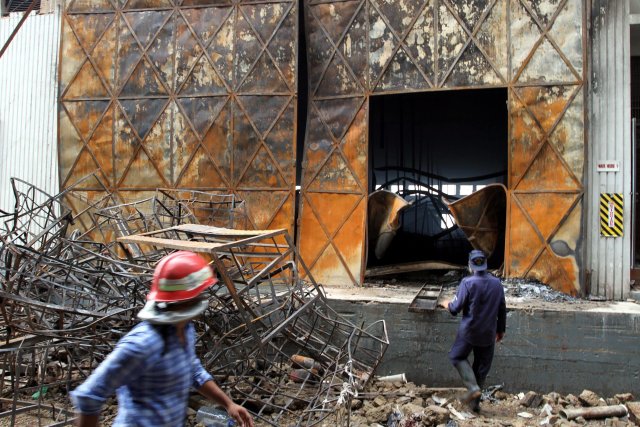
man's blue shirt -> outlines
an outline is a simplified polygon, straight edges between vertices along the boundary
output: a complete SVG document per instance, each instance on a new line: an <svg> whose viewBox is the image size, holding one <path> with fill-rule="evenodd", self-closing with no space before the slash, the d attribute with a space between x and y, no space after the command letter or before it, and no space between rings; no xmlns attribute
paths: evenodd
<svg viewBox="0 0 640 427"><path fill-rule="evenodd" d="M190 387L199 388L213 377L205 371L195 353L195 330L190 322L185 328L186 346L179 342L175 326L163 326L168 329L164 334L160 332L160 328L145 322L141 322L119 341L115 348L86 381L71 393L73 404L79 412L90 415L99 414L105 401L116 392L118 400L118 414L112 426L178 426L182 427L185 420Z"/></svg>
<svg viewBox="0 0 640 427"><path fill-rule="evenodd" d="M463 316L457 334L471 345L478 346L486 346L494 344L497 332L505 332L506 324L506 306L503 288L499 279L489 273L481 272L464 278L459 285L456 296L447 308L453 316L462 311Z"/></svg>

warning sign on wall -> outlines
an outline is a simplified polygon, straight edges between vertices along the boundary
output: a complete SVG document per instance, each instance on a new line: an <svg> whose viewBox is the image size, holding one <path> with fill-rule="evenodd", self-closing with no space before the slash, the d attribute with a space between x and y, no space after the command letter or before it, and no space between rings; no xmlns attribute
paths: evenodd
<svg viewBox="0 0 640 427"><path fill-rule="evenodd" d="M619 237L623 235L623 194L619 193L600 193L600 235L606 237Z"/></svg>

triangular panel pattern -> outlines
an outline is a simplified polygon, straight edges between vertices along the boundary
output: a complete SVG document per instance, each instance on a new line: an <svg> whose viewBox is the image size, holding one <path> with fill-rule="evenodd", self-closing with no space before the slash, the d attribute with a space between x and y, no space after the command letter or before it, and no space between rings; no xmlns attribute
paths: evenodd
<svg viewBox="0 0 640 427"><path fill-rule="evenodd" d="M267 49L271 55L276 65L281 72L289 88L294 88L297 77L296 72L296 52L297 38L296 9L292 8L280 25L276 34L268 45Z"/></svg>
<svg viewBox="0 0 640 427"><path fill-rule="evenodd" d="M225 104L228 98L227 96L220 96L216 97L179 98L179 102L194 128L195 131L202 137L206 134L209 128L218 115Z"/></svg>
<svg viewBox="0 0 640 427"><path fill-rule="evenodd" d="M331 237L348 219L350 214L362 198L362 195L355 195L331 193L318 193L308 192L307 197L314 209L320 221L324 226Z"/></svg>
<svg viewBox="0 0 640 427"><path fill-rule="evenodd" d="M287 107L279 117L276 123L265 137L265 144L271 152L275 160L278 164L286 181L291 184L295 183L295 169L293 165L296 154L294 139L294 131L295 127L294 122L294 101L292 100Z"/></svg>
<svg viewBox="0 0 640 427"><path fill-rule="evenodd" d="M246 203L248 213L252 221L258 229L266 229L270 228L273 219L281 209L286 200L289 196L289 191L271 191L239 191L240 196Z"/></svg>
<svg viewBox="0 0 640 427"><path fill-rule="evenodd" d="M181 171L178 186L201 188L225 188L225 182L221 177L214 163L201 147L191 158L186 167ZM181 152L177 151L178 156Z"/></svg>
<svg viewBox="0 0 640 427"><path fill-rule="evenodd" d="M343 139L341 145L345 158L350 159L351 167L357 179L363 183L367 182L368 170L367 133L367 109L364 103L360 110L357 114L352 124Z"/></svg>
<svg viewBox="0 0 640 427"><path fill-rule="evenodd" d="M75 31L75 33L85 51L90 53L96 42L98 41L114 18L114 14L79 14L77 15L68 15L67 17Z"/></svg>
<svg viewBox="0 0 640 427"><path fill-rule="evenodd" d="M172 116L175 110L175 104L171 103L162 113L159 118L149 132L144 142L144 145L150 158L162 173L166 181L172 182L173 178L173 174L171 162L171 156L166 155L172 151L171 132Z"/></svg>
<svg viewBox="0 0 640 427"><path fill-rule="evenodd" d="M537 233L514 199L518 199L518 195L513 195L511 202L509 232L509 238L508 247L511 255L510 260L510 275L517 277L524 277L526 273L533 261L535 256L544 245Z"/></svg>
<svg viewBox="0 0 640 427"><path fill-rule="evenodd" d="M481 52L474 43L470 43L467 47L456 64L444 83L444 86L449 87L482 86L494 85L502 83L501 79Z"/></svg>
<svg viewBox="0 0 640 427"><path fill-rule="evenodd" d="M194 67L192 72L184 84L181 91L181 95L217 95L226 94L227 90L223 82L214 70L207 57L203 55Z"/></svg>
<svg viewBox="0 0 640 427"><path fill-rule="evenodd" d="M531 60L527 63L518 80L519 83L546 82L561 82L572 83L577 82L576 76L571 71L558 52L545 37L536 50Z"/></svg>
<svg viewBox="0 0 640 427"><path fill-rule="evenodd" d="M554 40L562 52L568 59L570 63L577 72L582 76L583 70L583 50L582 43L583 33L582 6L580 2L572 1L567 1L565 5L556 18L548 34L549 37Z"/></svg>
<svg viewBox="0 0 640 427"><path fill-rule="evenodd" d="M245 77L254 69L253 65L260 58L263 62L263 68L266 61L269 74L274 73L269 59L265 59L262 55L263 45L261 44L253 30L242 14L238 14L236 28L236 56L234 66L235 81L238 86L243 82ZM260 79L262 76L258 75L257 78L254 74L254 78ZM259 84L259 82L253 82L253 84Z"/></svg>
<svg viewBox="0 0 640 427"><path fill-rule="evenodd" d="M68 112L71 120L82 136L84 141L88 141L91 133L98 122L109 105L111 101L101 100L91 100L87 101L74 101L62 102Z"/></svg>
<svg viewBox="0 0 640 427"><path fill-rule="evenodd" d="M204 46L208 46L209 43L217 33L232 9L228 7L214 7L212 8L183 9L182 12L187 21L192 27L196 35L201 41Z"/></svg>
<svg viewBox="0 0 640 427"><path fill-rule="evenodd" d="M568 103L578 88L575 86L534 86L528 87L514 88L519 98L536 119L546 133L550 132L553 127L563 114Z"/></svg>
<svg viewBox="0 0 640 427"><path fill-rule="evenodd" d="M404 0L400 2L396 0L371 0L379 9L381 14L385 16L387 21L396 33L401 36L406 33L412 20L424 4L426 0Z"/></svg>
<svg viewBox="0 0 640 427"><path fill-rule="evenodd" d="M530 270L528 277L534 278L544 283L549 283L554 289L570 295L577 295L579 288L579 284L575 272L578 271L574 258L560 258L556 256L547 249L545 249Z"/></svg>
<svg viewBox="0 0 640 427"><path fill-rule="evenodd" d="M60 74L59 78L60 84L60 92L62 93L67 87L82 65L84 64L85 58L82 54L79 54L82 50L81 46L73 32L72 27L67 18L62 23L61 46L60 56L65 59L61 61L60 68Z"/></svg>
<svg viewBox="0 0 640 427"><path fill-rule="evenodd" d="M125 114L118 107L115 111L115 124L114 147L114 168L115 182L119 183L133 157L141 145L135 135L134 131L127 122Z"/></svg>
<svg viewBox="0 0 640 427"><path fill-rule="evenodd" d="M359 81L362 87L367 87L367 73L368 55L367 36L368 32L367 21L366 8L361 8L344 38L338 47L338 51L343 55L348 66Z"/></svg>
<svg viewBox="0 0 640 427"><path fill-rule="evenodd" d="M365 220L366 214L366 205L364 197L361 197L360 202L344 224L337 233L333 240L335 246L341 255L352 276L356 281L360 280L360 272L362 263L366 230Z"/></svg>
<svg viewBox="0 0 640 427"><path fill-rule="evenodd" d="M562 3L562 0L553 0L537 1L525 0L524 3L528 5L531 9L544 28L548 26L552 18L557 11L558 6ZM577 1L573 3L579 4Z"/></svg>
<svg viewBox="0 0 640 427"><path fill-rule="evenodd" d="M314 180L310 185L308 189L310 191L332 190L361 192L362 189L353 175L343 157L335 151L317 174Z"/></svg>
<svg viewBox="0 0 640 427"><path fill-rule="evenodd" d="M160 96L167 95L167 92L157 76L146 59L142 59L137 65L128 81L123 88L121 94L128 97Z"/></svg>
<svg viewBox="0 0 640 427"><path fill-rule="evenodd" d="M507 18L508 0L498 0L487 17L482 23L480 28L476 36L478 46L482 48L486 54L489 60L491 60L503 80L508 81L508 37Z"/></svg>
<svg viewBox="0 0 640 427"><path fill-rule="evenodd" d="M179 91L179 89L190 74L190 71L202 52L202 49L193 35L184 19L180 16L175 18L176 32L176 38L175 47L176 51L175 60L176 91Z"/></svg>
<svg viewBox="0 0 640 427"><path fill-rule="evenodd" d="M526 61L535 45L541 36L540 29L533 19L519 1L510 1L510 46L509 50L511 57L511 79L515 78L519 70L524 66Z"/></svg>
<svg viewBox="0 0 640 427"><path fill-rule="evenodd" d="M82 178L95 171L100 169L98 165L95 161L88 149L84 149L78 156L75 164L71 172L64 183L66 185L72 184L78 181Z"/></svg>
<svg viewBox="0 0 640 427"><path fill-rule="evenodd" d="M394 36L387 24L374 8L370 8L369 15L369 84L373 85L378 79L387 63L392 59L394 48L398 45L399 41Z"/></svg>
<svg viewBox="0 0 640 427"><path fill-rule="evenodd" d="M434 72L435 74L434 65L435 46L434 21L435 23L433 5L434 0L429 0L427 5L424 9L411 30L405 39L406 49L413 57L422 71L432 83L435 81Z"/></svg>
<svg viewBox="0 0 640 427"><path fill-rule="evenodd" d="M308 133L308 137L307 141L313 141L305 145L304 157L302 175L302 182L306 185L310 183L318 170L327 159L329 155L334 148L330 130L321 122L319 115L316 109L311 109L308 115L309 124L307 127Z"/></svg>
<svg viewBox="0 0 640 427"><path fill-rule="evenodd" d="M226 81L229 86L232 86L233 80L234 45L235 45L234 35L235 21L233 13L222 26L208 47L207 52L220 76Z"/></svg>
<svg viewBox="0 0 640 427"><path fill-rule="evenodd" d="M322 284L341 285L357 285L349 274L349 268L343 264L333 246L329 245L311 268L311 273L316 281L317 282Z"/></svg>
<svg viewBox="0 0 640 427"><path fill-rule="evenodd" d="M526 169L538 150L541 144L545 142L546 135L536 122L534 118L522 104L517 96L512 93L509 101L510 119L511 123L510 136L509 160L511 175L511 185L515 186L518 181L525 174Z"/></svg>
<svg viewBox="0 0 640 427"><path fill-rule="evenodd" d="M320 97L327 97L341 95L348 95L363 94L364 90L359 84L357 80L351 75L348 68L339 56L335 55L326 71L320 84L317 90L316 95Z"/></svg>
<svg viewBox="0 0 640 427"><path fill-rule="evenodd" d="M267 42L275 32L278 25L287 11L287 9L291 7L291 3L268 3L264 4L255 4L244 6L240 6L240 9L257 32L263 43Z"/></svg>
<svg viewBox="0 0 640 427"><path fill-rule="evenodd" d="M566 191L579 191L582 185L576 181L573 175L564 166L554 151L549 144L545 144L518 185L516 189L523 191L551 191L555 190Z"/></svg>
<svg viewBox="0 0 640 427"><path fill-rule="evenodd" d="M84 146L83 141L73 125L68 115L64 109L59 109L59 125L60 139L64 144L64 149L59 150L59 161L60 175L65 182L66 178L70 172L73 165Z"/></svg>
<svg viewBox="0 0 640 427"><path fill-rule="evenodd" d="M271 127L279 117L284 107L290 100L290 96L260 96L262 95L252 96L238 96L239 101L247 112L251 120L258 130L263 138Z"/></svg>
<svg viewBox="0 0 640 427"><path fill-rule="evenodd" d="M358 8L362 2L359 0L354 1L336 2L331 4L332 13L326 13L327 6L325 4L313 5L310 6L313 14L319 21L328 34L332 41L337 45L349 22L351 21Z"/></svg>
<svg viewBox="0 0 640 427"><path fill-rule="evenodd" d="M173 16L166 23L151 43L147 51L147 54L152 64L156 67L159 72L159 77L170 91L174 91L174 71L175 65L173 51L174 53L175 24L175 20Z"/></svg>
<svg viewBox="0 0 640 427"><path fill-rule="evenodd" d="M128 170L121 183L121 187L136 188L152 188L167 187L169 184L161 177L144 150L139 149L136 157L131 163Z"/></svg>
<svg viewBox="0 0 640 427"><path fill-rule="evenodd" d="M431 87L419 70L406 53L402 47L396 53L392 61L388 66L374 91L376 92L385 91L420 90L427 89Z"/></svg>
<svg viewBox="0 0 640 427"><path fill-rule="evenodd" d="M314 230L313 234L309 232L299 234L300 241L299 246L302 256L307 264L309 264L317 258L328 242L328 237L320 230L322 230L319 222L312 210L307 199L304 199L303 204L303 208L300 223L300 228L303 230Z"/></svg>
<svg viewBox="0 0 640 427"><path fill-rule="evenodd" d="M105 31L101 39L96 44L92 51L91 56L97 68L98 73L100 74L106 83L110 91L114 90L116 70L116 50L112 47L116 46L116 39L117 29L115 23L114 23ZM62 60L63 64L66 60Z"/></svg>
<svg viewBox="0 0 640 427"><path fill-rule="evenodd" d="M87 145L93 154L98 164L103 175L102 178L107 186L112 185L114 173L113 168L113 108L109 108L95 130L90 140Z"/></svg>
<svg viewBox="0 0 640 427"><path fill-rule="evenodd" d="M108 93L103 85L94 69L91 65L89 61L86 61L68 88L63 97L66 100L88 98L108 97Z"/></svg>
<svg viewBox="0 0 640 427"><path fill-rule="evenodd" d="M551 234L561 221L568 213L579 195L575 193L574 194L568 193L518 193L518 198L522 205L533 221L545 240L550 238Z"/></svg>
<svg viewBox="0 0 640 427"><path fill-rule="evenodd" d="M124 16L144 49L149 45L152 39L161 28L172 11L159 11L126 12Z"/></svg>
<svg viewBox="0 0 640 427"><path fill-rule="evenodd" d="M439 3L438 40L438 82L441 83L449 71L464 48L465 44L469 37L449 10L443 3Z"/></svg>
<svg viewBox="0 0 640 427"><path fill-rule="evenodd" d="M582 181L585 163L584 150L585 139L584 134L585 121L584 112L584 90L582 85L574 88L578 91L571 103L550 136L549 141L562 156L565 161L578 179Z"/></svg>
<svg viewBox="0 0 640 427"><path fill-rule="evenodd" d="M259 59L249 73L240 87L240 91L245 92L288 92L289 88L277 69L267 52L263 52Z"/></svg>
<svg viewBox="0 0 640 427"><path fill-rule="evenodd" d="M286 181L281 175L274 163L266 148L262 145L253 157L249 166L241 178L238 184L238 188L283 188L287 185Z"/></svg>
<svg viewBox="0 0 640 427"><path fill-rule="evenodd" d="M202 141L203 146L206 148L210 155L217 165L221 174L228 184L231 182L231 162L233 150L231 126L231 102L227 102L223 107Z"/></svg>
<svg viewBox="0 0 640 427"><path fill-rule="evenodd" d="M363 98L342 98L338 99L317 100L315 104L319 111L321 116L333 134L334 138L339 139L344 135L350 125L353 118L359 109L363 102Z"/></svg>
<svg viewBox="0 0 640 427"><path fill-rule="evenodd" d="M155 122L167 103L167 99L157 98L152 98L150 99L125 99L120 101L123 110L129 119L130 122L136 131L140 139L144 139L150 129L155 123Z"/></svg>
<svg viewBox="0 0 640 427"><path fill-rule="evenodd" d="M473 31L479 22L482 15L484 14L491 4L493 0L456 0L449 3L457 15L464 23L466 27L469 31Z"/></svg>
<svg viewBox="0 0 640 427"><path fill-rule="evenodd" d="M128 80L131 73L137 65L142 55L140 48L125 22L124 23L121 19L117 26L120 30L117 37L118 41L116 75L118 87L123 86Z"/></svg>

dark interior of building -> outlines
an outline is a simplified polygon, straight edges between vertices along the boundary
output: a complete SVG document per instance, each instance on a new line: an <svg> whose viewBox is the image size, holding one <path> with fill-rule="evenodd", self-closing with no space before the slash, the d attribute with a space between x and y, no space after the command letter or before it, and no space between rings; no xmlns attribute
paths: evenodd
<svg viewBox="0 0 640 427"><path fill-rule="evenodd" d="M397 194L410 204L399 211L400 225L384 252L371 246L378 232L369 225L368 267L423 261L442 261L465 265L471 245L457 225L442 199L455 200L470 194L492 183L507 184L508 138L507 89L503 89L447 91L376 96L370 97L369 156L369 194L377 190L387 190ZM498 244L489 262L489 268L500 268L504 258L504 244Z"/></svg>

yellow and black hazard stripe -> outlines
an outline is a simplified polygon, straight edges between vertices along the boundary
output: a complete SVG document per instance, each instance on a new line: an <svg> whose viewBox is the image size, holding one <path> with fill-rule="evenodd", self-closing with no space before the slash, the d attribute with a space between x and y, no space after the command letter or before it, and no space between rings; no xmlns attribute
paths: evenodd
<svg viewBox="0 0 640 427"><path fill-rule="evenodd" d="M623 235L623 194L619 193L600 193L600 232L601 236L610 237L619 237Z"/></svg>

